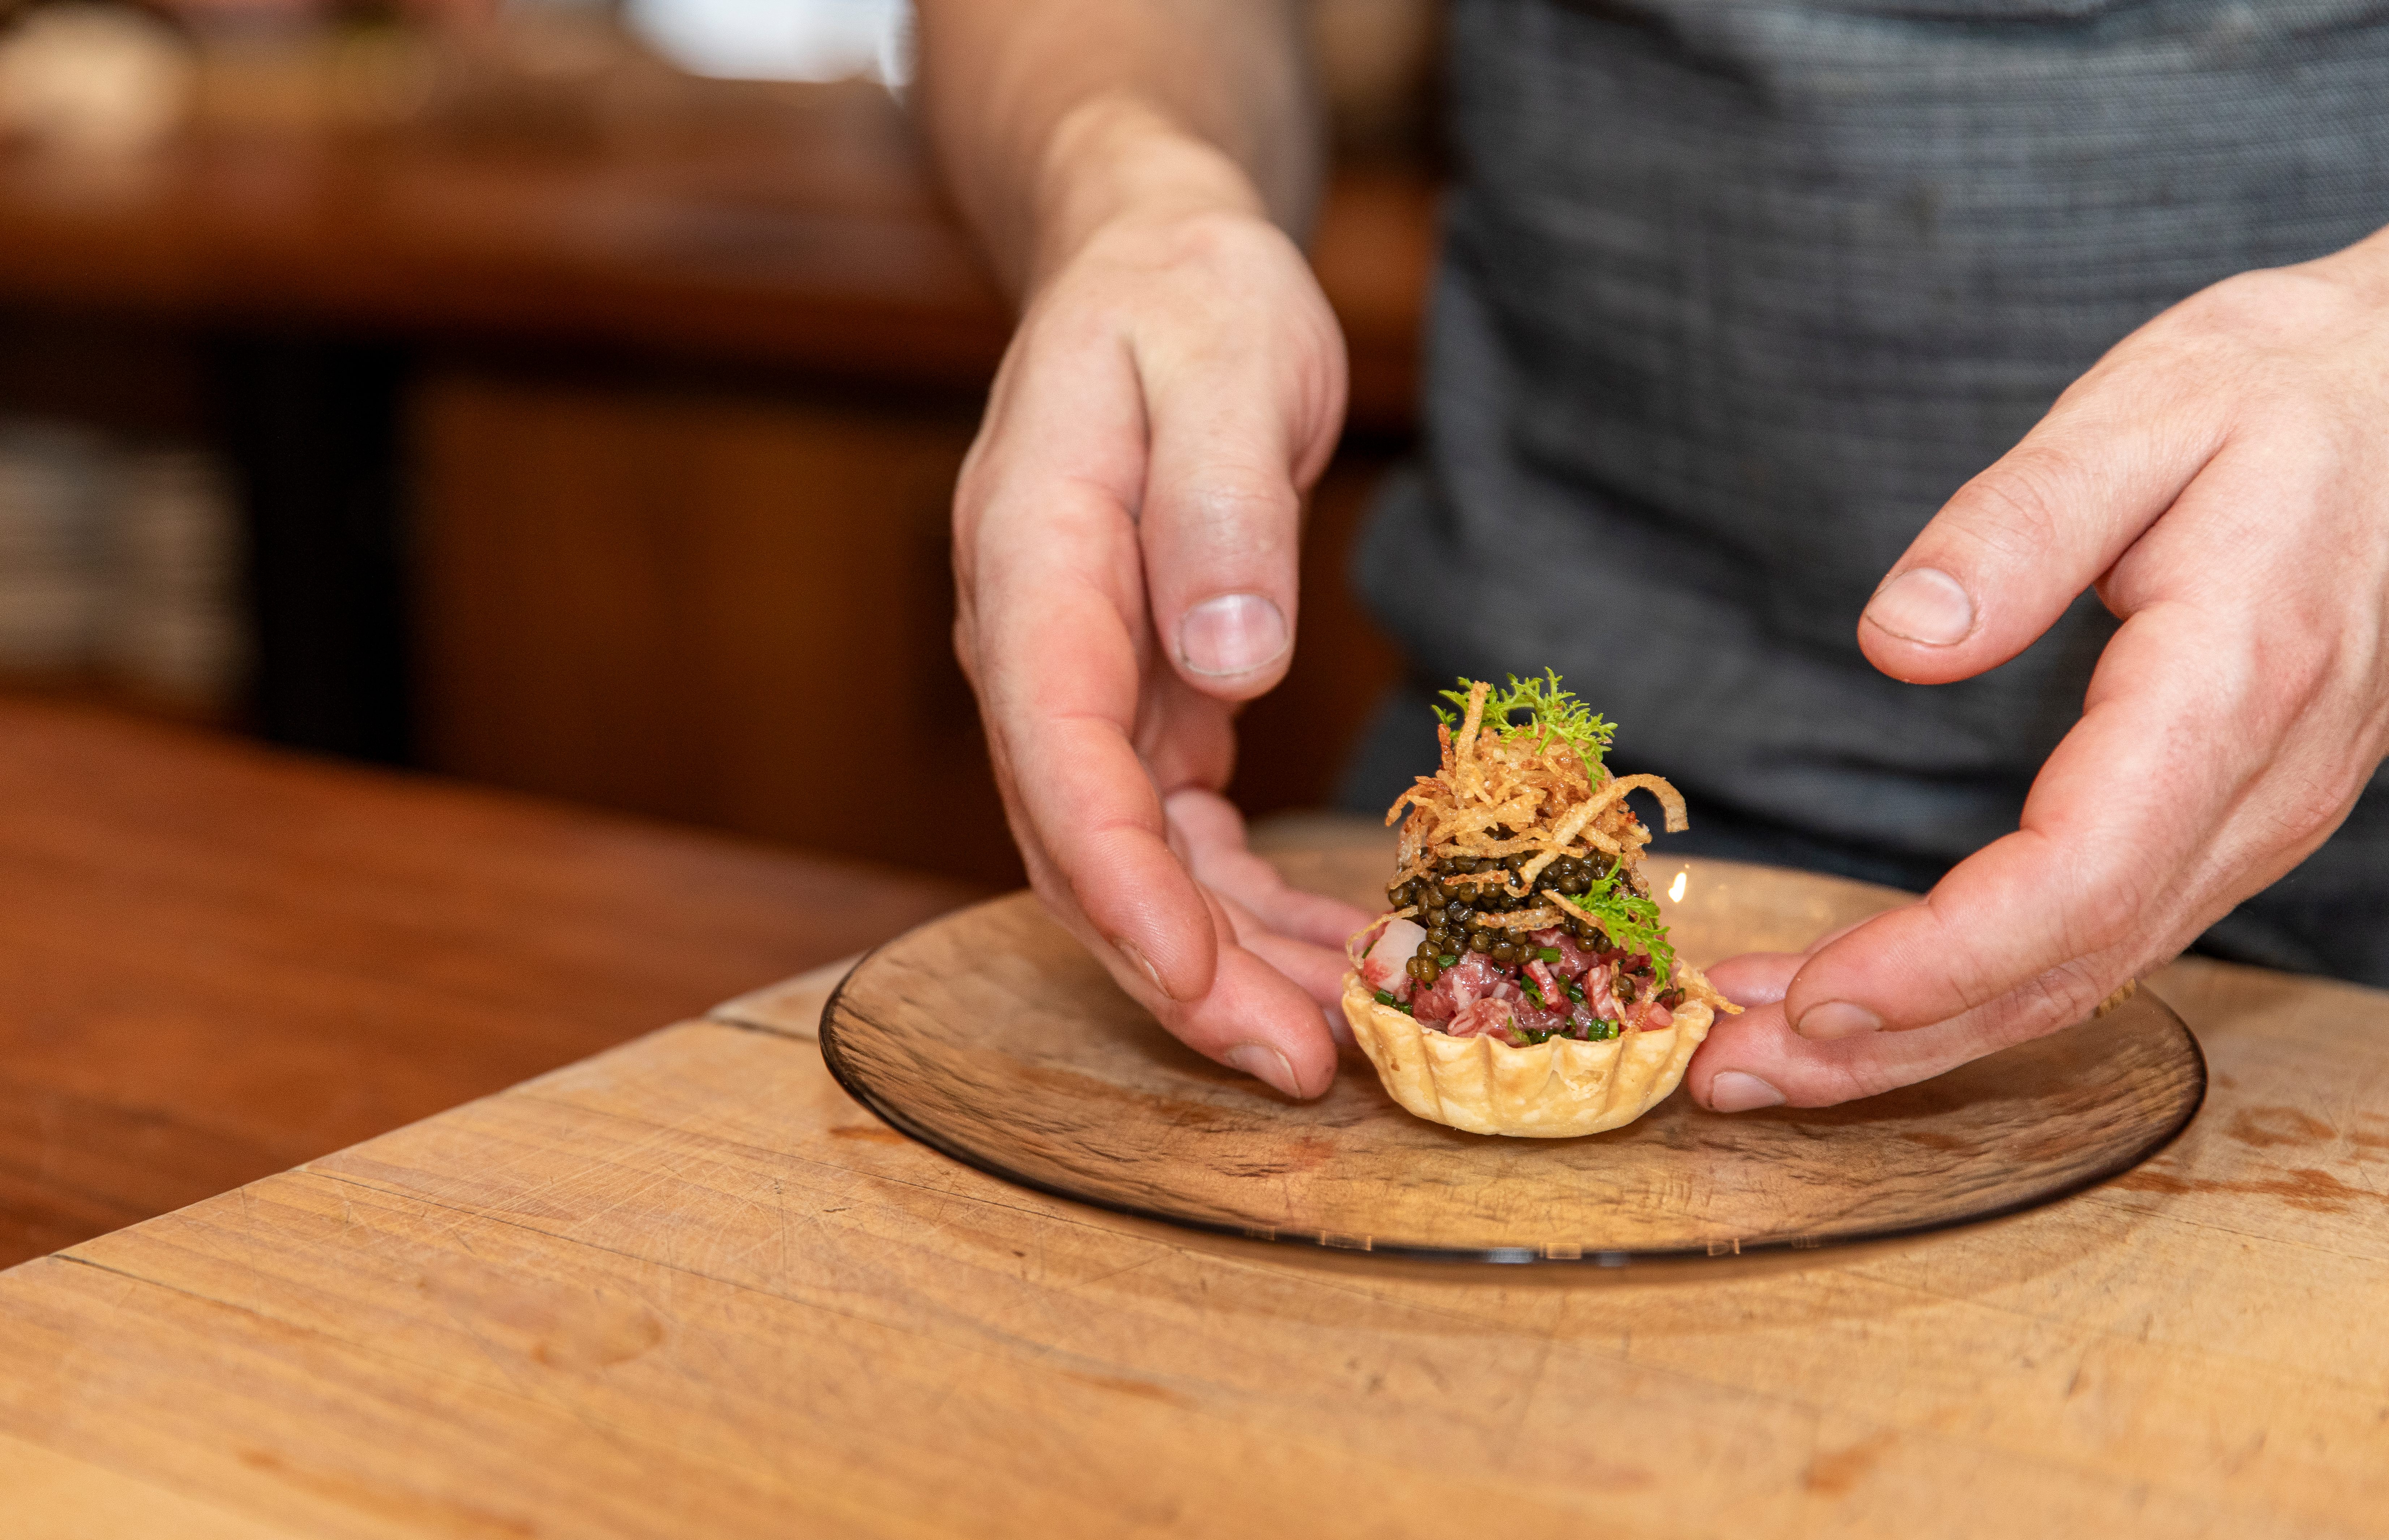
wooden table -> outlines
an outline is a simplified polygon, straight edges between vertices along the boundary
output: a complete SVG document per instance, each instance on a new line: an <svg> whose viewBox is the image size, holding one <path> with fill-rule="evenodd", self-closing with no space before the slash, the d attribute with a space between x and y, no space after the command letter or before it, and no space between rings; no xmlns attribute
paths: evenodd
<svg viewBox="0 0 2389 1540"><path fill-rule="evenodd" d="M827 973L763 993L492 1097L0 1277L0 1480L19 1535L1326 1534L2356 1535L2389 1519L2389 995L2197 961L2153 982L2197 1028L2216 1072L2210 1103L2187 1136L2148 1167L2050 1209L1963 1232L1863 1251L1631 1270L1441 1268L1200 1237L1051 1200L952 1164L875 1123L828 1080L811 1038Z"/></svg>
<svg viewBox="0 0 2389 1540"><path fill-rule="evenodd" d="M397 775L370 773L109 715L0 700L0 1264L12 1264L197 1200L597 1051L772 974L846 954L969 896L958 886Z"/></svg>

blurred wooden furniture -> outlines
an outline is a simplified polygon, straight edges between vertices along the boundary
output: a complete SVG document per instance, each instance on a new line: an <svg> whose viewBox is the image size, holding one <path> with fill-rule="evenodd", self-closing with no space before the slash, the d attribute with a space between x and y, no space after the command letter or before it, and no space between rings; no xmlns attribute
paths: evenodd
<svg viewBox="0 0 2389 1540"><path fill-rule="evenodd" d="M795 88L688 83L692 96L654 109L674 116L617 139L441 129L369 133L313 120L206 124L157 160L114 166L0 153L0 291L11 303L213 326L479 341L505 339L701 363L812 371L837 381L979 390L1005 344L1010 314L943 201L901 109L880 87L861 83ZM1419 306L1433 251L1433 178L1395 162L1344 170L1328 193L1313 244L1315 262L1354 351L1356 425L1403 431L1413 419Z"/></svg>
<svg viewBox="0 0 2389 1540"><path fill-rule="evenodd" d="M578 1059L773 974L857 951L962 900L968 889L854 864L809 858L414 777L358 770L99 712L0 704L0 1261L11 1264L209 1196Z"/></svg>
<svg viewBox="0 0 2389 1540"><path fill-rule="evenodd" d="M601 92L373 127L296 108L278 117L233 92L215 120L157 161L104 168L0 155L0 403L108 411L135 375L144 416L211 419L233 443L257 506L264 728L286 740L415 762L492 782L1003 881L1016 874L948 638L952 600L943 555L949 491L1010 323L891 100L877 86L683 86L615 111ZM1244 789L1256 810L1319 800L1393 659L1344 593L1342 553L1370 488L1411 430L1421 306L1434 251L1434 177L1398 160L1347 169L1321 215L1314 260L1353 352L1353 439L1320 493L1297 675L1259 731ZM871 753L815 752L814 726L857 698L895 703L872 720ZM402 605L414 621L411 725L398 653L376 645L377 616ZM9 352L71 360L83 335L109 340L115 368L11 370ZM185 343L129 371L128 327ZM409 506L376 509L396 477Z"/></svg>
<svg viewBox="0 0 2389 1540"><path fill-rule="evenodd" d="M2198 1030L2216 1071L2211 1102L2183 1140L2147 1167L2056 1206L1969 1230L1868 1249L1629 1269L1429 1266L1196 1236L1056 1201L952 1164L875 1123L829 1081L810 1036L827 981L797 982L497 1096L0 1277L0 1479L17 1534L360 1535L1399 1534L2332 1535L2370 1533L2389 1505L2389 1427L2382 1409L2389 1068L2389 995L2198 961L2152 982ZM1365 842L1309 866L1373 882L1382 857Z"/></svg>

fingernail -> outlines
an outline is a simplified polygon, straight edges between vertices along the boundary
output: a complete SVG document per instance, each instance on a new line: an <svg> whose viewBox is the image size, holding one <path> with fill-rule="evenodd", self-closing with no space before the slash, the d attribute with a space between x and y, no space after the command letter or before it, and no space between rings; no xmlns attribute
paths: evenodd
<svg viewBox="0 0 2389 1540"><path fill-rule="evenodd" d="M1865 1007L1850 1002L1837 1000L1825 1002L1810 1007L1793 1023L1796 1033L1811 1040L1828 1041L1883 1031L1884 1024L1880 1018Z"/></svg>
<svg viewBox="0 0 2389 1540"><path fill-rule="evenodd" d="M1290 646L1290 633L1284 615L1275 603L1257 594L1231 594L1212 598L1189 610L1181 621L1178 654L1189 672L1207 676L1231 676L1252 672L1276 660Z"/></svg>
<svg viewBox="0 0 2389 1540"><path fill-rule="evenodd" d="M1156 969L1134 943L1125 939L1116 937L1111 939L1113 946L1128 960L1130 964L1150 982L1154 988L1166 998L1176 999L1163 983Z"/></svg>
<svg viewBox="0 0 2389 1540"><path fill-rule="evenodd" d="M1761 1078L1743 1072L1726 1071L1716 1075L1711 1084L1709 1100L1712 1110L1731 1113L1782 1105L1786 1099L1782 1092Z"/></svg>
<svg viewBox="0 0 2389 1540"><path fill-rule="evenodd" d="M1927 645L1948 646L1964 640L1974 628L1974 608L1966 589L1948 574L1933 568L1916 568L1897 575L1875 595L1864 611L1865 617L1890 635Z"/></svg>
<svg viewBox="0 0 2389 1540"><path fill-rule="evenodd" d="M1223 1057L1227 1063L1241 1072L1263 1081L1291 1098L1301 1099L1302 1093L1290 1062L1281 1051L1266 1045L1244 1044L1229 1049Z"/></svg>

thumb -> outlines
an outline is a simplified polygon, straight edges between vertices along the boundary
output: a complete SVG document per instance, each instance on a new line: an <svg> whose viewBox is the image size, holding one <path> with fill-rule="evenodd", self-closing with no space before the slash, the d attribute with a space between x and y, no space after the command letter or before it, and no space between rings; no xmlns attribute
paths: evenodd
<svg viewBox="0 0 2389 1540"><path fill-rule="evenodd" d="M1225 701L1250 699L1277 684L1290 662L1297 616L1301 498L1333 448L1346 397L1345 362L1340 334L1305 271L1273 299L1254 307L1271 323L1259 332L1231 325L1137 350L1148 412L1149 457L1140 519L1144 572L1154 627L1180 677L1199 692Z"/></svg>
<svg viewBox="0 0 2389 1540"><path fill-rule="evenodd" d="M2221 446L2229 425L2207 395L2182 388L2187 363L2136 337L2126 340L2066 392L2025 439L1949 500L1899 558L1868 604L1858 629L1861 649L1878 670L1909 683L1939 684L1970 677L2015 658L2054 622L2080 594L2097 583L2173 502Z"/></svg>

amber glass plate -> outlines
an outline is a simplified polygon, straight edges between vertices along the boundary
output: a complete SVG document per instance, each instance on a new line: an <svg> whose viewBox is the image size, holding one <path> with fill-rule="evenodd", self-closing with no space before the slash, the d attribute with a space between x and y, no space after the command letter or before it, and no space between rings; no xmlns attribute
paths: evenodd
<svg viewBox="0 0 2389 1540"><path fill-rule="evenodd" d="M840 1084L888 1123L953 1158L1020 1185L1123 1213L1262 1239L1406 1255L1500 1262L1638 1260L1813 1247L1916 1234L2045 1204L2131 1168L2171 1141L2199 1109L2206 1079L2202 1055L2179 1018L2145 990L2105 1017L2012 1049L1929 1083L1842 1109L1718 1116L1700 1110L1682 1091L1628 1128L1570 1140L1471 1136L1412 1117L1389 1100L1367 1062L1350 1052L1334 1090L1297 1105L1182 1047L1125 995L1025 893L948 916L871 954L844 982L823 1017L822 1048ZM1703 962L1750 949L1797 949L1824 930L1904 899L1889 890L1769 868L1699 860L1653 866L1661 886L1686 879L1669 919L1684 954ZM1281 856L1300 880L1361 899L1386 867L1382 850L1363 844Z"/></svg>

